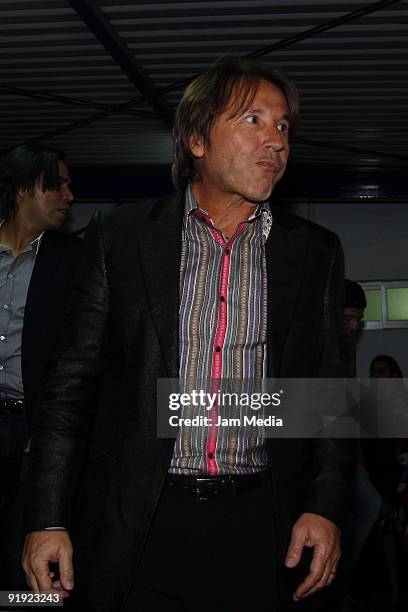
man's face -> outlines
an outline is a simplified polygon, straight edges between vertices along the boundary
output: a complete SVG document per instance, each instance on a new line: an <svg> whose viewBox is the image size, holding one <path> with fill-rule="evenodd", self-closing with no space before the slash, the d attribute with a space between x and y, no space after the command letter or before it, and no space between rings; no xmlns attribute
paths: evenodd
<svg viewBox="0 0 408 612"><path fill-rule="evenodd" d="M343 323L346 336L349 342L353 343L357 341L360 330L361 332L362 321L364 313L364 309L362 308L352 307L354 308L344 308L343 313Z"/></svg>
<svg viewBox="0 0 408 612"><path fill-rule="evenodd" d="M19 192L18 197L18 212L23 215L25 219L40 230L58 229L61 227L67 216L73 201L73 195L70 189L70 178L68 169L65 163L60 160L58 165L60 186L57 191L46 190L42 192L42 180L37 180L32 194L25 192Z"/></svg>
<svg viewBox="0 0 408 612"><path fill-rule="evenodd" d="M220 115L215 122L210 134L210 144L205 145L201 137L192 137L190 141L191 150L197 161L197 169L204 187L209 188L215 197L229 195L234 199L255 203L268 199L275 185L283 175L286 168L289 153L288 134L289 127L288 108L284 95L279 88L265 80L261 80L251 105L237 116L231 117L231 108Z"/></svg>

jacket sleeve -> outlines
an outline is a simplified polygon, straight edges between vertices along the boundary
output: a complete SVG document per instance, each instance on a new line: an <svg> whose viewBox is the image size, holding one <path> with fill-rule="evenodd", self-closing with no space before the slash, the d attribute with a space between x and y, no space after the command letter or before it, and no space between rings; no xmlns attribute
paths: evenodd
<svg viewBox="0 0 408 612"><path fill-rule="evenodd" d="M315 457L319 467L318 474L312 485L308 502L305 511L321 515L341 526L349 498L350 486L354 475L357 453L356 441L352 439L322 437L313 441ZM340 242L335 235L329 272L326 285L319 343L319 365L316 378L346 378L348 372L346 344L343 327L344 281L344 258Z"/></svg>
<svg viewBox="0 0 408 612"><path fill-rule="evenodd" d="M101 350L108 309L108 291L101 220L98 215L90 224L84 243L81 262L73 283L64 318L63 331L59 340L52 352L46 380L39 405L39 416L34 426L31 455L31 476L27 499L25 519L25 531L32 531L54 526L69 526L69 513L71 493L76 485L76 478L84 457L96 410L96 398L101 358Z"/></svg>

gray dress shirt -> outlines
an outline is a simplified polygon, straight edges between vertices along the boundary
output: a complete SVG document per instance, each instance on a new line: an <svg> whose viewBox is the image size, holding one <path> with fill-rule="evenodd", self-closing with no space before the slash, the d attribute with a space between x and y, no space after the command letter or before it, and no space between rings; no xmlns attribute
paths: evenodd
<svg viewBox="0 0 408 612"><path fill-rule="evenodd" d="M21 346L25 307L30 280L43 233L29 245L15 258L10 249L0 243L0 398L24 399L21 362Z"/></svg>

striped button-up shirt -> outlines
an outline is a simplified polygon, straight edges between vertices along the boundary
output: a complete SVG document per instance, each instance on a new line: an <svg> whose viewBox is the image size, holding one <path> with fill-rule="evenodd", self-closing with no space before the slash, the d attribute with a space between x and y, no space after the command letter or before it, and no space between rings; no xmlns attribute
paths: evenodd
<svg viewBox="0 0 408 612"><path fill-rule="evenodd" d="M259 204L248 220L239 224L233 236L227 238L216 228L206 212L199 209L189 185L186 192L185 216L182 231L182 250L180 276L179 344L180 348L180 384L184 390L200 389L218 392L226 379L241 381L245 380L260 381L264 378L266 370L267 310L267 284L265 250L264 246L269 234L272 218L268 203ZM181 426L176 441L169 472L183 475L206 474L210 475L249 474L264 470L267 465L267 455L262 430L240 425L236 427L219 427L206 424L202 426L188 427ZM217 406L208 414L213 422L217 416ZM202 414L197 407L188 416Z"/></svg>

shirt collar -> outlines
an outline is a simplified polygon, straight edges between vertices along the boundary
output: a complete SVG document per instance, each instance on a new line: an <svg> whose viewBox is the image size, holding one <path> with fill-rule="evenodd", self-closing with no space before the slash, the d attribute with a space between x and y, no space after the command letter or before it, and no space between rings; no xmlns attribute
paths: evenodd
<svg viewBox="0 0 408 612"><path fill-rule="evenodd" d="M272 225L273 219L269 202L265 201L259 203L254 211L248 219L249 222L262 216L262 234L265 242L268 237ZM186 224L190 216L194 211L198 210L208 216L208 213L199 207L192 191L192 186L190 181L186 187L184 221Z"/></svg>
<svg viewBox="0 0 408 612"><path fill-rule="evenodd" d="M37 257L38 253L41 243L41 241L45 232L43 231L42 231L39 236L29 243L22 252L26 252L30 250L34 251ZM0 252L9 251L11 250L0 242ZM0 228L4 223L5 219L1 219L0 222Z"/></svg>
<svg viewBox="0 0 408 612"><path fill-rule="evenodd" d="M187 223L188 218L194 210L200 210L197 202L193 194L192 190L191 183L188 183L186 190L185 197L185 204L184 219ZM207 214L205 211L201 211L204 212Z"/></svg>

